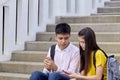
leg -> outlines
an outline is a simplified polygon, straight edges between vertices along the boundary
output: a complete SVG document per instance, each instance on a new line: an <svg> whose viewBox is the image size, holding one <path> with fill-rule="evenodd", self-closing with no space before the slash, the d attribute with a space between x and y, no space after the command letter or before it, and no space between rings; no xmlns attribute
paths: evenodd
<svg viewBox="0 0 120 80"><path fill-rule="evenodd" d="M48 80L48 75L42 72L38 71L35 71L31 74L30 79L31 80Z"/></svg>
<svg viewBox="0 0 120 80"><path fill-rule="evenodd" d="M70 80L70 78L69 77L65 75L60 73L61 72L54 72L49 74L49 79L47 80Z"/></svg>

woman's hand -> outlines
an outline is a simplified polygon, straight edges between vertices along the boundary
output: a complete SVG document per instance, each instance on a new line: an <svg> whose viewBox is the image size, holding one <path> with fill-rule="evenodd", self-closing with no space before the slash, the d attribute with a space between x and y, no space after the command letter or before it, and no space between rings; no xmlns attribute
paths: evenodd
<svg viewBox="0 0 120 80"><path fill-rule="evenodd" d="M78 78L78 74L74 73L69 73L69 75L68 76L73 79L75 78L76 80Z"/></svg>
<svg viewBox="0 0 120 80"><path fill-rule="evenodd" d="M80 76L80 74L73 73L69 72L69 74L65 74L71 78L70 80L78 80Z"/></svg>

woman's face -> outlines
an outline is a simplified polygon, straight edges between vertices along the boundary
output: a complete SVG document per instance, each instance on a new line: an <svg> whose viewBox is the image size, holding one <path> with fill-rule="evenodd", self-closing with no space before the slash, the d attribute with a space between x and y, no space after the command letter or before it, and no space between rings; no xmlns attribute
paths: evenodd
<svg viewBox="0 0 120 80"><path fill-rule="evenodd" d="M79 36L78 39L80 43L81 48L84 50L85 50L85 43L84 36Z"/></svg>

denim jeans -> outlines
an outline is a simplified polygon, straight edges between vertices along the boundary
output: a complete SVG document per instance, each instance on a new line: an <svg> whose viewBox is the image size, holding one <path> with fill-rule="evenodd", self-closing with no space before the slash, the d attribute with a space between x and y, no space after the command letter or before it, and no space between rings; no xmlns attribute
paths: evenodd
<svg viewBox="0 0 120 80"><path fill-rule="evenodd" d="M29 80L48 80L48 74L46 74L40 71L34 71L31 75Z"/></svg>
<svg viewBox="0 0 120 80"><path fill-rule="evenodd" d="M69 77L65 75L60 73L61 72L53 72L49 74L46 74L40 71L34 71L31 75L30 80L70 80L70 78Z"/></svg>

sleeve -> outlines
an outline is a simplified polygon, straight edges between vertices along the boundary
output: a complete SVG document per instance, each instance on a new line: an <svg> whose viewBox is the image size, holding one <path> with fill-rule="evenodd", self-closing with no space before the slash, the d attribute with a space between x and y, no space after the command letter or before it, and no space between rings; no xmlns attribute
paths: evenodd
<svg viewBox="0 0 120 80"><path fill-rule="evenodd" d="M98 50L96 54L96 67L100 66L100 64L103 68L106 63L107 58L106 57L104 53L100 50Z"/></svg>
<svg viewBox="0 0 120 80"><path fill-rule="evenodd" d="M73 57L71 59L70 65L68 71L73 72L73 70L76 74L77 73L79 72L80 64L79 66L80 62L79 64L80 60L79 48L75 53L74 51Z"/></svg>

